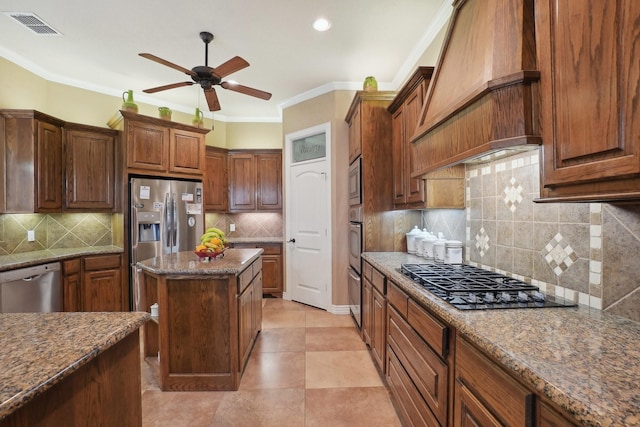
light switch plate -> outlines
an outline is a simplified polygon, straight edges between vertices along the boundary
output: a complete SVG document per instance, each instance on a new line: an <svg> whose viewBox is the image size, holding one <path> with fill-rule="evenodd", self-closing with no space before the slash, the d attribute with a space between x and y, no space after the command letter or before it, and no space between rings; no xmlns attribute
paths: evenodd
<svg viewBox="0 0 640 427"><path fill-rule="evenodd" d="M230 232L234 232L235 230L235 224L230 224L229 228L230 230Z"/></svg>
<svg viewBox="0 0 640 427"><path fill-rule="evenodd" d="M28 230L27 233L27 239L30 243L31 242L35 241L35 231L33 230Z"/></svg>

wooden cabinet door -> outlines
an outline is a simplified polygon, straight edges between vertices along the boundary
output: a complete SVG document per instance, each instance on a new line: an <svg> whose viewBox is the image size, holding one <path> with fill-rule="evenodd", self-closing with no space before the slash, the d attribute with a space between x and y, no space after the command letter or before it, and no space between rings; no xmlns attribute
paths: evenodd
<svg viewBox="0 0 640 427"><path fill-rule="evenodd" d="M256 209L256 169L255 156L250 153L230 153L228 157L229 171L229 210L232 212L252 211Z"/></svg>
<svg viewBox="0 0 640 427"><path fill-rule="evenodd" d="M48 212L51 211L60 211L62 207L62 176L63 172L62 155L62 130L60 126L37 120L37 136L36 141L37 153L36 176L35 180L36 184L36 211Z"/></svg>
<svg viewBox="0 0 640 427"><path fill-rule="evenodd" d="M392 150L393 172L393 202L394 206L399 207L403 206L407 202L406 185L406 178L407 172L405 166L405 155L406 143L404 135L404 112L401 106L392 116Z"/></svg>
<svg viewBox="0 0 640 427"><path fill-rule="evenodd" d="M351 164L357 157L361 155L361 113L359 105L354 111L348 122L349 130L348 129L349 157L349 164Z"/></svg>
<svg viewBox="0 0 640 427"><path fill-rule="evenodd" d="M368 279L363 276L361 280L362 286L361 315L362 315L361 330L363 340L367 345L371 346L372 321L373 289L372 285Z"/></svg>
<svg viewBox="0 0 640 427"><path fill-rule="evenodd" d="M256 276L253 281L252 288L253 286L252 303L252 341L262 329L262 310L263 288L263 276L262 272L258 272ZM263 264L264 267L264 261Z"/></svg>
<svg viewBox="0 0 640 427"><path fill-rule="evenodd" d="M204 135L197 133L179 129L170 129L169 156L169 172L202 175L204 169L205 157L205 144Z"/></svg>
<svg viewBox="0 0 640 427"><path fill-rule="evenodd" d="M423 203L425 200L425 184L423 179L419 178L412 178L411 173L417 169L416 162L416 149L414 145L410 143L410 139L413 135L417 127L423 102L426 83L422 83L412 92L403 105L403 122L405 147L404 152L404 176L406 180L406 202L409 204Z"/></svg>
<svg viewBox="0 0 640 427"><path fill-rule="evenodd" d="M371 336L371 348L375 361L384 375L385 369L386 335L386 298L377 289L373 288L372 290L371 305L372 310L371 315L371 323L372 327Z"/></svg>
<svg viewBox="0 0 640 427"><path fill-rule="evenodd" d="M268 255L262 254L263 266L263 293L274 294L281 296L283 291L283 280L282 255Z"/></svg>
<svg viewBox="0 0 640 427"><path fill-rule="evenodd" d="M203 176L203 182L204 204L206 212L225 212L228 208L227 154L225 150L218 150L213 147L206 147L205 168Z"/></svg>
<svg viewBox="0 0 640 427"><path fill-rule="evenodd" d="M550 199L589 200L636 198L640 197L640 93L640 70L636 53L640 45L637 29L637 21L640 14L640 2L633 0L610 1L594 0L579 2L558 2L547 0L536 2L536 42L540 74L543 150L542 197Z"/></svg>
<svg viewBox="0 0 640 427"><path fill-rule="evenodd" d="M87 127L65 126L65 137L64 145L65 151L66 181L65 210L71 209L112 212L115 206L114 195L116 187L115 178L115 172L116 132L108 130L92 130Z"/></svg>
<svg viewBox="0 0 640 427"><path fill-rule="evenodd" d="M257 180L256 185L256 208L259 210L282 210L282 157L281 153L258 153L256 156L256 176Z"/></svg>
<svg viewBox="0 0 640 427"><path fill-rule="evenodd" d="M252 316L253 308L253 286L248 286L238 297L238 305L239 335L238 339L239 349L239 371L243 370L250 353L252 340L253 330Z"/></svg>
<svg viewBox="0 0 640 427"><path fill-rule="evenodd" d="M93 312L110 311L123 311L125 306L124 289L121 270L121 256L119 255L104 255L85 257L83 261L82 287L83 301L83 311Z"/></svg>
<svg viewBox="0 0 640 427"><path fill-rule="evenodd" d="M127 167L134 169L138 169L149 171L166 172L169 165L169 144L170 135L169 128L160 125L135 121L131 120L126 122L127 156Z"/></svg>
<svg viewBox="0 0 640 427"><path fill-rule="evenodd" d="M63 281L63 311L70 312L82 311L81 276L81 262L80 258L69 260L62 261Z"/></svg>

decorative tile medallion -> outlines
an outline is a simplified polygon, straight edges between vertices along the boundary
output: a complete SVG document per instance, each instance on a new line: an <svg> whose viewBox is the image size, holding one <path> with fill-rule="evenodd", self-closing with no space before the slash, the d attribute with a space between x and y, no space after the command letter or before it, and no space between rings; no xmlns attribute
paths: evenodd
<svg viewBox="0 0 640 427"><path fill-rule="evenodd" d="M516 186L517 181L513 176L510 180L510 186L505 187L504 191L505 195L504 199L503 199L505 203L511 211L511 212L515 212L517 205L521 203L523 199L521 194L523 191L523 187L519 184Z"/></svg>
<svg viewBox="0 0 640 427"><path fill-rule="evenodd" d="M475 245L481 257L483 257L490 246L489 243L489 237L486 233L485 228L481 227L478 234L476 234L475 238L476 242Z"/></svg>
<svg viewBox="0 0 640 427"><path fill-rule="evenodd" d="M578 256L571 246L566 242L561 234L557 233L553 239L546 245L543 251L546 262L550 265L556 275L559 276L571 266L578 258Z"/></svg>

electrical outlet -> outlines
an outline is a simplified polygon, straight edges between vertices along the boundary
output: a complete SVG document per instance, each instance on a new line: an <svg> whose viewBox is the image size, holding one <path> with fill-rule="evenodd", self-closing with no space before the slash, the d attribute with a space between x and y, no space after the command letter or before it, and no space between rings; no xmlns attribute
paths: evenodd
<svg viewBox="0 0 640 427"><path fill-rule="evenodd" d="M27 233L27 239L30 243L31 242L35 241L35 231L33 230L28 230Z"/></svg>
<svg viewBox="0 0 640 427"><path fill-rule="evenodd" d="M234 232L235 230L235 224L230 224L230 232Z"/></svg>

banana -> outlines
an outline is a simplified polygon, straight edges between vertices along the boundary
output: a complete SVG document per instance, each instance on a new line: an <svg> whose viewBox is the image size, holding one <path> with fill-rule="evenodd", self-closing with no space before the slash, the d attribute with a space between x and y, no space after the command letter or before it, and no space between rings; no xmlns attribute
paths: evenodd
<svg viewBox="0 0 640 427"><path fill-rule="evenodd" d="M220 237L224 237L225 235L225 234L221 229L214 227L210 227L212 228L207 229L205 233L215 233L219 235Z"/></svg>
<svg viewBox="0 0 640 427"><path fill-rule="evenodd" d="M203 234L200 239L203 243L210 240L215 237L219 237L219 235L211 232L209 232L204 234Z"/></svg>
<svg viewBox="0 0 640 427"><path fill-rule="evenodd" d="M200 239L202 243L203 243L207 242L213 238L218 238L224 243L226 243L226 239L225 234L223 231L218 228L214 227L210 227L212 228L207 229Z"/></svg>

